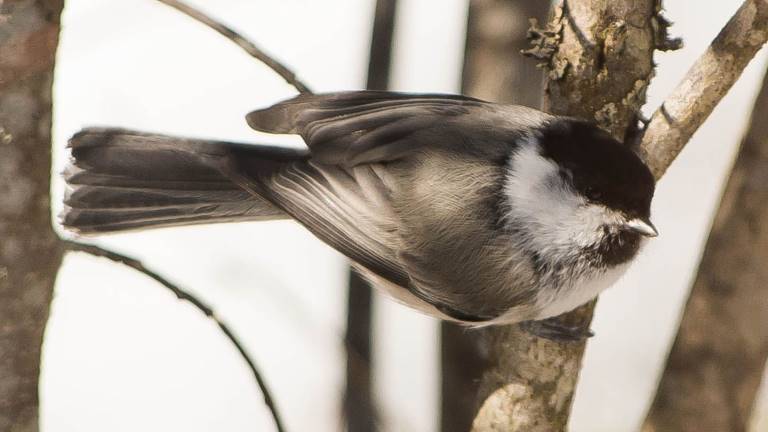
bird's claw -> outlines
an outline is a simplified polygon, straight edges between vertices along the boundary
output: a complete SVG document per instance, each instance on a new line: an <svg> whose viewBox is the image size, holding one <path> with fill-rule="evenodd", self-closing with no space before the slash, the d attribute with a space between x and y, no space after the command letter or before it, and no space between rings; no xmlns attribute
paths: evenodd
<svg viewBox="0 0 768 432"><path fill-rule="evenodd" d="M595 335L589 328L584 328L580 326L570 326L560 323L554 319L545 319L547 320L529 321L520 322L520 327L527 332L535 336L558 342L581 342Z"/></svg>

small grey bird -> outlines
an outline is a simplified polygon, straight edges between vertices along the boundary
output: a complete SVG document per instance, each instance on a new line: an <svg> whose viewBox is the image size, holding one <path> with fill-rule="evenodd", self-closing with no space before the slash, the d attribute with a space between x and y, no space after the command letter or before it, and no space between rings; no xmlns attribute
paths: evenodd
<svg viewBox="0 0 768 432"><path fill-rule="evenodd" d="M88 234L191 224L250 220L293 219L355 263L356 268L374 285L401 302L433 316L477 326L525 322L533 333L556 339L574 339L585 335L547 320L587 302L619 278L646 238L658 234L648 218L655 184L649 169L632 151L595 126L576 119L554 116L526 107L493 104L464 96L357 91L300 96L246 115L249 126L263 132L300 135L309 147L305 150L180 138L114 129L85 129L70 139L72 161L65 173L68 186L62 225L79 233Z"/></svg>

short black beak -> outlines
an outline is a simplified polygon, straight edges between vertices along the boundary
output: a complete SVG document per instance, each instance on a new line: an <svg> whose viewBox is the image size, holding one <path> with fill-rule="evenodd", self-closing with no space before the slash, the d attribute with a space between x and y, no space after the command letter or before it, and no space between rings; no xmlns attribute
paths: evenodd
<svg viewBox="0 0 768 432"><path fill-rule="evenodd" d="M633 231L647 237L654 237L658 236L658 231L648 218L635 218L628 221L624 224L624 227L629 230Z"/></svg>

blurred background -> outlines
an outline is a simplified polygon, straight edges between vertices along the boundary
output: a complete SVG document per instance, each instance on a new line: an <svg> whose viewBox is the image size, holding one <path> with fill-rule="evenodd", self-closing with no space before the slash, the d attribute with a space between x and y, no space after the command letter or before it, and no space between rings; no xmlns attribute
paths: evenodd
<svg viewBox="0 0 768 432"><path fill-rule="evenodd" d="M210 321L144 276L88 255L68 254L59 276L44 346L41 425L46 432L273 430L273 425L245 363ZM345 382L345 338L348 272L345 259L290 221L176 228L87 239L140 259L213 305L219 317L233 328L264 373L290 431L336 431L344 428L342 404ZM294 95L296 91L268 69L217 34L153 0L67 0L55 76L54 147L57 173L64 167L66 139L84 126L110 125L193 137L301 146L300 139L256 134L245 125L244 113ZM672 340L727 175L745 127L768 60L762 51L659 183L652 213L662 235L647 246L626 277L600 298L576 397L571 422L571 431L632 431L638 428L649 405ZM222 0L211 2L188 2L239 31L298 73L316 92L365 88L375 0ZM371 371L377 427L384 431L437 431L440 425L439 323L374 295ZM457 93L461 88L468 0L401 0L396 11L390 88L403 91ZM683 50L657 54L658 72L649 91L648 114L664 99L742 1L709 2L679 0L666 2L666 16L675 22L671 34L685 38ZM768 399L764 388L752 426L754 432L768 430ZM54 204L62 201L63 185L58 176L53 186ZM514 31L524 35L529 23L523 18Z"/></svg>

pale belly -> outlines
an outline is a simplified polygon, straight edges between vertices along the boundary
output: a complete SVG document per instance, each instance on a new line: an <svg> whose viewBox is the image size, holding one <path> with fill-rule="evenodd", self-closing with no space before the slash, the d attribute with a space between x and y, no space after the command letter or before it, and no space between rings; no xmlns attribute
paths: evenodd
<svg viewBox="0 0 768 432"><path fill-rule="evenodd" d="M597 296L601 292L614 284L619 280L629 267L627 263L586 276L586 275L567 285L558 289L549 289L543 290L537 300L537 308L539 311L537 315L534 319L539 320L553 317L572 310L588 302Z"/></svg>
<svg viewBox="0 0 768 432"><path fill-rule="evenodd" d="M493 320L482 322L464 322L455 320L439 311L435 307L413 295L407 290L397 285L391 283L363 269L359 272L375 286L394 300L427 315L443 320L458 322L474 327L483 327L491 325L500 325L513 324L529 320L539 320L553 317L572 310L594 298L601 292L617 282L629 267L628 263L582 277L558 290L553 288L541 290L535 304L519 305L509 310Z"/></svg>

